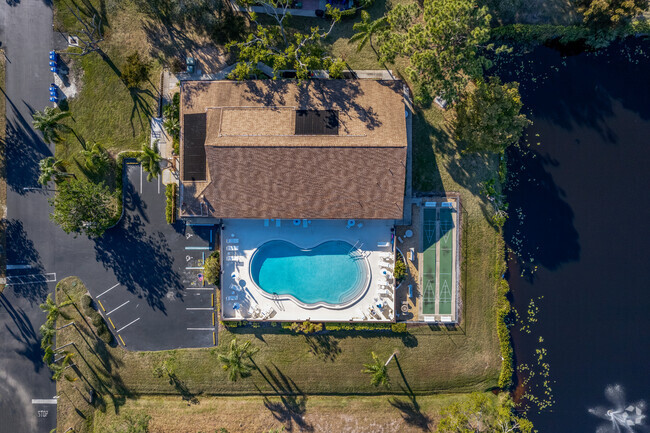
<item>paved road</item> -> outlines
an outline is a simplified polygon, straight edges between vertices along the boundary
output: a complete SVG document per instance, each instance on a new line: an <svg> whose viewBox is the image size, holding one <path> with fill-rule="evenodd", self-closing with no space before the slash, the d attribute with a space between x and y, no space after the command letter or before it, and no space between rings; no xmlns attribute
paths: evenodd
<svg viewBox="0 0 650 433"><path fill-rule="evenodd" d="M216 241L214 227L169 226L164 220L164 189L156 182L146 183L139 165L128 165L125 182L125 215L120 224L98 241L67 235L50 221L48 200L53 192L37 189L38 161L54 152L53 146L46 145L31 126L31 113L48 105L48 86L52 79L47 62L52 43L52 9L45 0L21 0L12 6L5 2L0 3L0 41L6 50L7 64L6 88L2 90L7 101L7 258L8 264L30 267L26 269L7 271L11 279L21 278L27 284L9 285L0 298L0 433L49 432L55 425L55 406L51 404L33 403L33 399L51 399L56 391L48 370L42 361L38 330L45 318L38 306L54 288L54 282L46 282L33 275L47 275L53 281L72 275L80 276L104 308L103 312L115 326L113 330L130 350L149 350L182 347L199 347L212 345L212 291L203 287L195 267Z"/></svg>
<svg viewBox="0 0 650 433"><path fill-rule="evenodd" d="M49 223L43 224L42 218L30 219L29 216L45 212L48 206L46 194L24 194L23 186L34 186L38 170L37 161L52 152L31 129L30 120L33 107L41 109L48 103L48 86L52 78L46 62L52 36L52 9L41 0L24 0L12 7L4 1L0 5L0 41L5 49L7 61L6 83L8 143L6 149L9 165L7 174L13 184L7 196L9 226L13 235L8 241L8 261L13 262L23 260L41 264L46 269L54 266L54 238ZM38 308L48 288L44 283L36 286L26 285L6 289L0 297L0 373L0 432L47 432L55 426L56 405L32 405L32 399L51 399L56 392L47 367L42 364L38 330L45 318ZM15 243L16 234L30 234L19 238L23 242ZM23 248L30 246L27 253L23 256ZM38 249L32 248L36 241Z"/></svg>

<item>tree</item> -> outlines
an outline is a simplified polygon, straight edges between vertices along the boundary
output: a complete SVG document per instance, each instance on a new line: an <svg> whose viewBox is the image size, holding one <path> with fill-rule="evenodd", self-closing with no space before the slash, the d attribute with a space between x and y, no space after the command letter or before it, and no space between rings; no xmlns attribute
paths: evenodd
<svg viewBox="0 0 650 433"><path fill-rule="evenodd" d="M240 345L239 346L235 337L231 342L227 353L218 355L218 359L223 365L221 367L229 373L229 379L233 381L250 376L251 372L252 366L244 361L244 358L251 360L252 356L260 349L251 347L251 342L247 341Z"/></svg>
<svg viewBox="0 0 650 433"><path fill-rule="evenodd" d="M454 403L442 409L442 418L438 425L437 433L476 433L480 432L501 433L530 433L533 429L532 423L526 419L515 415L513 401L508 397L494 398L482 393L473 393L463 401Z"/></svg>
<svg viewBox="0 0 650 433"><path fill-rule="evenodd" d="M531 122L520 112L523 105L519 92L519 84L515 82L502 84L499 78L491 77L488 81L478 80L475 89L459 103L457 109L456 132L459 138L465 142L469 151L479 151L502 152L509 146L518 142L524 130Z"/></svg>
<svg viewBox="0 0 650 433"><path fill-rule="evenodd" d="M100 237L113 221L112 203L113 199L111 192L104 184L96 184L83 180L74 179L69 182L61 183L55 196L50 202L55 208L50 218L67 233L84 233L91 237Z"/></svg>
<svg viewBox="0 0 650 433"><path fill-rule="evenodd" d="M180 133L180 92L174 93L174 95L170 104L165 105L163 108L163 116L164 118L163 125L168 134L172 137L175 141L179 139Z"/></svg>
<svg viewBox="0 0 650 433"><path fill-rule="evenodd" d="M388 374L387 367L387 363L383 363L375 353L371 352L373 362L364 365L362 373L371 374L371 384L375 386L383 385L387 388L390 388L390 378ZM389 360L392 359L393 355Z"/></svg>
<svg viewBox="0 0 650 433"><path fill-rule="evenodd" d="M45 312L46 312L46 323L48 322L54 325L59 316L61 316L65 319L71 319L68 315L61 311L60 308L71 304L73 301L66 301L59 306L54 302L50 294L48 294L44 303L40 304L39 308Z"/></svg>
<svg viewBox="0 0 650 433"><path fill-rule="evenodd" d="M160 378L166 376L169 380L170 384L172 384L177 380L176 371L176 362L174 357L171 356L166 359L158 363L154 366L153 373L154 377Z"/></svg>
<svg viewBox="0 0 650 433"><path fill-rule="evenodd" d="M121 78L128 89L139 87L140 84L148 79L151 66L149 62L143 61L140 57L139 53L135 51L127 57L121 73Z"/></svg>
<svg viewBox="0 0 650 433"><path fill-rule="evenodd" d="M258 21L255 13L250 14L251 21L255 24L255 28L245 41L229 43L227 47L238 52L238 64L230 74L228 78L240 80L249 79L251 75L261 73L256 64L260 62L272 67L276 77L280 70L291 69L296 70L296 78L301 79L308 79L311 71L324 69L330 71L331 78L338 78L342 77L343 62L328 55L325 47L322 42L332 31L341 16L340 10L327 5L327 15L332 18L328 29L322 30L318 27L312 27L310 33L306 34L295 31L288 31L286 27L292 15L286 10L292 5L292 0L241 0L245 6L262 5L275 22L275 25L263 25Z"/></svg>
<svg viewBox="0 0 650 433"><path fill-rule="evenodd" d="M626 25L634 18L643 13L648 7L648 0L578 0L577 5L577 9L579 13L583 14L583 22L594 31L598 32L614 30Z"/></svg>
<svg viewBox="0 0 650 433"><path fill-rule="evenodd" d="M89 170L96 171L101 171L109 165L111 159L108 153L101 144L94 142L89 142L86 146L81 152L84 157L84 163L85 167Z"/></svg>
<svg viewBox="0 0 650 433"><path fill-rule="evenodd" d="M146 143L142 145L142 149L140 155L138 156L138 160L142 165L144 171L148 173L147 180L150 181L155 178L159 175L161 171L160 166L160 162L162 158L158 152L157 144L157 140L153 143L153 147L148 146Z"/></svg>
<svg viewBox="0 0 650 433"><path fill-rule="evenodd" d="M63 162L52 157L47 157L39 162L40 175L37 181L45 187L50 181L54 180L55 183L59 183L63 178L70 177L77 177L71 173L67 173Z"/></svg>
<svg viewBox="0 0 650 433"><path fill-rule="evenodd" d="M489 39L491 18L486 7L478 7L474 0L440 0L436 1L425 1L423 11L415 4L399 4L387 13L388 27L380 33L378 40L383 62L394 62L399 55L409 58L409 65L405 70L414 87L415 101L422 104L429 103L436 94L451 102L457 100L469 81L482 76L484 68L489 67L490 63L480 52L484 49L493 49L493 45L485 45ZM503 51L506 47L500 47L497 52Z"/></svg>
<svg viewBox="0 0 650 433"><path fill-rule="evenodd" d="M102 29L102 25L103 25L101 17L94 8L91 10L93 13L92 17L88 20L81 17L82 14L77 6L74 11L68 4L68 9L81 25L81 33L70 33L70 36L74 37L82 50L81 52L66 52L66 54L83 56L92 52L99 52L103 54L98 44L104 40Z"/></svg>
<svg viewBox="0 0 650 433"><path fill-rule="evenodd" d="M65 118L71 116L71 114L68 110L64 112L52 107L46 107L43 112L37 111L33 113L33 125L35 128L43 133L44 140L48 143L57 143L62 140L58 132L70 132L71 128L68 126L59 122Z"/></svg>
<svg viewBox="0 0 650 433"><path fill-rule="evenodd" d="M378 58L379 54L373 44L373 36L386 28L388 24L387 19L385 16L376 20L371 21L370 15L367 11L363 10L361 12L361 17L362 21L354 24L352 29L357 32L349 39L349 43L358 42L357 50L360 51L368 42Z"/></svg>
<svg viewBox="0 0 650 433"><path fill-rule="evenodd" d="M220 276L220 260L219 251L215 251L205 260L204 267L204 278L208 284L217 285L219 284Z"/></svg>

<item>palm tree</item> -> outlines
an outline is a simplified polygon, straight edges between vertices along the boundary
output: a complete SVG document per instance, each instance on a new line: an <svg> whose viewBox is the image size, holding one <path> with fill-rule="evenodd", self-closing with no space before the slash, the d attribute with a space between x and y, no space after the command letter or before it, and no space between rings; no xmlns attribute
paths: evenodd
<svg viewBox="0 0 650 433"><path fill-rule="evenodd" d="M350 38L349 43L356 42L358 41L358 45L357 50L360 51L368 42L379 59L379 55L373 44L372 38L378 31L387 27L387 21L385 16L374 21L371 21L370 14L366 11L362 9L361 15L362 21L354 24L353 29L357 32Z"/></svg>
<svg viewBox="0 0 650 433"><path fill-rule="evenodd" d="M250 376L252 367L244 362L244 358L250 358L260 349L256 348L251 348L251 342L247 341L240 345L237 344L237 340L235 337L231 342L227 354L218 354L218 360L223 363L222 368L229 372L229 379L235 382L238 378L242 378Z"/></svg>
<svg viewBox="0 0 650 433"><path fill-rule="evenodd" d="M43 112L37 111L33 113L33 126L43 133L44 140L48 143L60 142L61 138L58 132L69 132L73 130L66 125L59 123L64 118L71 116L71 112L67 111L63 112L51 107L46 107Z"/></svg>
<svg viewBox="0 0 650 433"><path fill-rule="evenodd" d="M150 181L159 175L161 171L160 166L160 162L162 158L158 152L157 143L157 139L154 143L153 147L149 147L146 143L142 145L142 150L138 160L142 165L143 169L148 173L147 180Z"/></svg>
<svg viewBox="0 0 650 433"><path fill-rule="evenodd" d="M81 152L84 157L85 161L85 165L87 169L95 171L100 171L108 165L110 161L110 156L101 144L94 142L90 142Z"/></svg>
<svg viewBox="0 0 650 433"><path fill-rule="evenodd" d="M387 367L387 363L383 363L374 352L370 352L373 358L373 363L364 364L364 368L361 373L371 374L371 384L375 386L383 385L387 388L390 388L390 379L388 375ZM393 355L392 354L388 362L392 359Z"/></svg>
<svg viewBox="0 0 650 433"><path fill-rule="evenodd" d="M62 161L50 156L45 158L39 162L39 166L41 174L38 179L39 183L45 186L53 179L56 184L65 177L77 177L71 173L67 173Z"/></svg>

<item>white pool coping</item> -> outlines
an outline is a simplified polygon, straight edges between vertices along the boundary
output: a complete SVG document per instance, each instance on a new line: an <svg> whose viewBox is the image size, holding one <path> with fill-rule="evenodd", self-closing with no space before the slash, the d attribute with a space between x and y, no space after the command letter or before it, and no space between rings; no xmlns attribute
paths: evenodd
<svg viewBox="0 0 650 433"><path fill-rule="evenodd" d="M363 322L394 322L394 289L390 290L390 296L380 296L378 283L382 280L383 262L381 254L392 253L392 220L357 220L353 227L347 228L349 220L313 220L304 227L304 221L299 225L295 225L292 220L282 220L279 228L274 220L269 220L267 227L264 220L224 220L221 237L222 267L221 315L223 320L252 320L338 322L358 321ZM293 243L302 248L310 248L330 240L341 240L349 243L365 253L369 272L369 283L362 295L346 304L335 306L328 305L302 304L290 296L280 296L272 299L253 282L250 273L250 260L258 247L271 240L282 240ZM376 304L376 298L385 306L380 310L375 307L376 316L370 315L368 309ZM253 313L257 309L272 312L268 317ZM228 251L226 247L236 245L237 251ZM378 247L378 243L389 243L388 247ZM237 243L227 243L227 239L237 239ZM229 256L236 257L238 261L228 261ZM236 281L232 276L235 271L239 277ZM239 305L240 309L234 309L235 304ZM365 320L360 312L365 313Z"/></svg>

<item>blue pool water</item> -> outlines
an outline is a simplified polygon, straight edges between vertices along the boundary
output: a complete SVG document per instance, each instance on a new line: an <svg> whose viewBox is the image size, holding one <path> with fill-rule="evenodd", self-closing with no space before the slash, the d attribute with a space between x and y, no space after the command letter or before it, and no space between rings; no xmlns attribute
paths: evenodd
<svg viewBox="0 0 650 433"><path fill-rule="evenodd" d="M270 294L289 295L306 304L312 304L320 302L331 304L340 304L355 298L362 290L367 279L368 272L364 258L357 257L358 251L349 243L342 241L328 241L310 249L302 249L289 242L276 240L267 242L258 248L251 260L251 273L253 280L261 289Z"/></svg>

